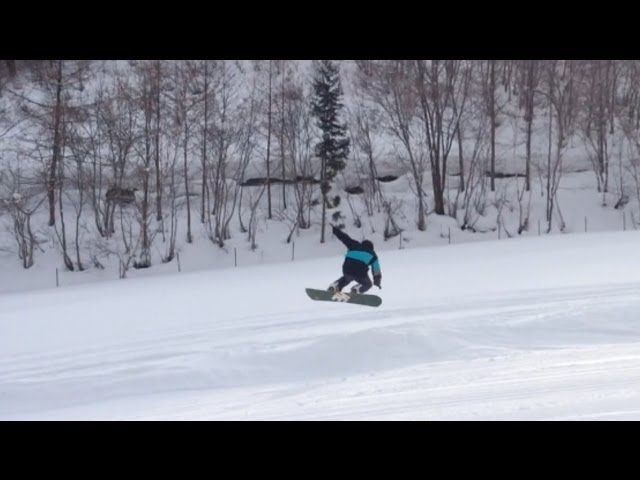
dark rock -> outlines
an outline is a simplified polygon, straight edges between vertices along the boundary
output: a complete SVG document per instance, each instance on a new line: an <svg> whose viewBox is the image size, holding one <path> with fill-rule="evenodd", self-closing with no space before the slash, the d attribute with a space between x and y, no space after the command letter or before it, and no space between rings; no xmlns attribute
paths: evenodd
<svg viewBox="0 0 640 480"><path fill-rule="evenodd" d="M377 177L377 179L378 181L386 183L394 181L398 179L399 178L398 176L390 175L385 175L387 176L383 176Z"/></svg>

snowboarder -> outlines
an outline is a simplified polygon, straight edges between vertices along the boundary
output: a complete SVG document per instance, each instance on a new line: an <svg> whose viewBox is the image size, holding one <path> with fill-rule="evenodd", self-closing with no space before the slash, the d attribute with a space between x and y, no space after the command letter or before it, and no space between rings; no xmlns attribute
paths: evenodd
<svg viewBox="0 0 640 480"><path fill-rule="evenodd" d="M335 226L332 225L332 230L335 236L344 243L348 250L342 268L343 272L343 276L331 284L327 290L332 293L339 292L350 283L354 280L358 284L351 289L351 294L361 294L366 292L372 287L372 283L367 271L371 267L373 274L373 283L381 290L381 271L379 262L372 242L368 240L364 240L361 242L354 240Z"/></svg>

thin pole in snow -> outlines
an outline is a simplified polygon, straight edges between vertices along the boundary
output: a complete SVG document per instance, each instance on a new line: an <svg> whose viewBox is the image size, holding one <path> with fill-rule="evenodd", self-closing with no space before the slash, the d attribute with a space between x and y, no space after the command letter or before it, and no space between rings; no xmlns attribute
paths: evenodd
<svg viewBox="0 0 640 480"><path fill-rule="evenodd" d="M402 231L399 236L400 237L399 240L399 249L402 249Z"/></svg>
<svg viewBox="0 0 640 480"><path fill-rule="evenodd" d="M59 287L59 272L57 267L56 270L56 287Z"/></svg>
<svg viewBox="0 0 640 480"><path fill-rule="evenodd" d="M540 237L541 233L541 224L539 219L538 221L538 234Z"/></svg>
<svg viewBox="0 0 640 480"><path fill-rule="evenodd" d="M292 244L292 261L294 261L295 257L295 241L293 241Z"/></svg>
<svg viewBox="0 0 640 480"><path fill-rule="evenodd" d="M622 214L623 212L623 231L626 231L626 212L623 211Z"/></svg>
<svg viewBox="0 0 640 480"><path fill-rule="evenodd" d="M176 256L177 260L178 272L181 272L181 268L179 256L179 253L177 253Z"/></svg>
<svg viewBox="0 0 640 480"><path fill-rule="evenodd" d="M451 229L449 226L448 231L448 244L451 244Z"/></svg>
<svg viewBox="0 0 640 480"><path fill-rule="evenodd" d="M585 222L585 232L587 232L587 216L586 215L584 220Z"/></svg>
<svg viewBox="0 0 640 480"><path fill-rule="evenodd" d="M234 266L237 267L237 250L234 246Z"/></svg>

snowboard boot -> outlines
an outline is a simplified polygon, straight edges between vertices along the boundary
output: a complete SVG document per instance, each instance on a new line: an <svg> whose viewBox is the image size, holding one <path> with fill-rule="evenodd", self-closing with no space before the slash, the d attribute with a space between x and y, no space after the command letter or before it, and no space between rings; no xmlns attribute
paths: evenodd
<svg viewBox="0 0 640 480"><path fill-rule="evenodd" d="M337 282L333 282L328 288L327 291L333 294L339 291L337 287L338 287L338 283Z"/></svg>

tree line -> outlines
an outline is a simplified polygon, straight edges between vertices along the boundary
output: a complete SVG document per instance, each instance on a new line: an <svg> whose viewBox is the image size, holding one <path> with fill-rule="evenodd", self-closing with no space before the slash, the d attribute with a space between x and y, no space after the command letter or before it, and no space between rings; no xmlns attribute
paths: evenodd
<svg viewBox="0 0 640 480"><path fill-rule="evenodd" d="M271 60L251 61L78 61L66 60L24 61L0 60L0 212L24 268L34 265L34 253L51 238L68 270L83 270L90 264L101 269L104 257L117 256L123 277L129 268L149 268L155 256L166 263L175 257L179 231L188 244L201 236L223 249L237 227L253 248L257 248L257 228L262 217L286 223L290 242L294 231L320 225L320 242L325 242L326 222L341 223L345 203L359 227L362 215L383 214L385 238L400 233L398 216L405 206L382 189L380 170L406 172L415 201L415 227L425 232L429 213L456 217L461 228L473 230L478 217L493 203L500 212L505 198L499 187L500 165L517 162L515 202L519 210L519 234L529 229L529 209L536 184L546 203L547 232L563 221L557 194L568 149L579 143L587 156L605 204L612 187L620 200L634 195L640 202L640 97L638 93L640 62L611 60L361 60L352 62ZM339 182L357 187L360 204L336 187ZM520 153L509 159L499 152L508 144ZM251 188L243 187L250 178L260 178ZM533 147L544 144L544 155Z"/></svg>

